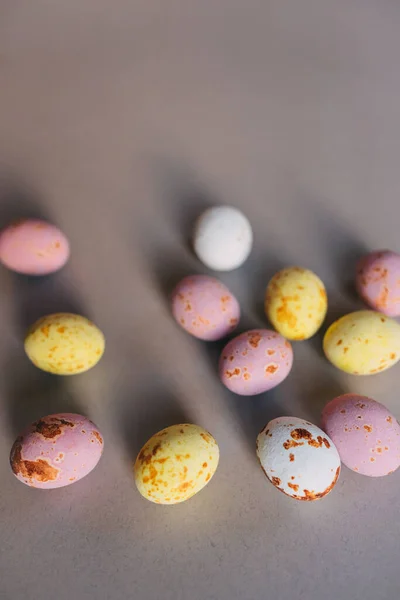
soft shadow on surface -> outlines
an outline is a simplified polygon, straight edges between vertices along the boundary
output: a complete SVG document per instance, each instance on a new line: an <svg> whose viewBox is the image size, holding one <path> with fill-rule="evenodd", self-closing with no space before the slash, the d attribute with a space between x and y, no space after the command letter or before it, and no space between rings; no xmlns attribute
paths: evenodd
<svg viewBox="0 0 400 600"><path fill-rule="evenodd" d="M3 375L7 410L10 428L14 436L18 435L23 429L39 418L51 414L68 412L82 414L82 410L76 400L66 388L63 378L43 372L31 365L25 354L14 358L5 364Z"/></svg>
<svg viewBox="0 0 400 600"><path fill-rule="evenodd" d="M147 378L143 379L143 390L138 391L138 386L133 386L120 393L116 399L117 425L121 438L124 442L127 460L131 462L135 460L138 453L142 447L152 435L169 426L173 425L193 422L188 412L183 406L179 400L168 388L168 384L150 373ZM135 397L141 401L135 401Z"/></svg>
<svg viewBox="0 0 400 600"><path fill-rule="evenodd" d="M198 180L188 166L165 156L150 156L148 160L151 179L155 182L157 195L161 199L160 206L165 207L165 213L162 217L171 222L182 244L192 252L192 235L195 223L203 211L212 206L223 204L223 202L217 198L203 185Z"/></svg>
<svg viewBox="0 0 400 600"><path fill-rule="evenodd" d="M14 313L13 326L17 343L4 367L3 377L8 415L12 432L16 435L33 421L46 415L61 412L81 412L78 404L66 389L64 377L47 374L33 366L24 352L24 337L28 328L40 317L50 313L62 311L84 313L79 303L69 291L65 276L60 272L51 275L38 277L26 276L7 271L4 275L11 280L12 305ZM28 187L0 171L0 227L4 227L19 219L36 218L51 221L51 217L42 210L39 195Z"/></svg>

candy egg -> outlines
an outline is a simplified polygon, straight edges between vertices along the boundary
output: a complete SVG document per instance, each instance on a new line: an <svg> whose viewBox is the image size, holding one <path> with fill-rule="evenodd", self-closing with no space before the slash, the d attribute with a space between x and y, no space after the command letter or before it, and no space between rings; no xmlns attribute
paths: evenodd
<svg viewBox="0 0 400 600"><path fill-rule="evenodd" d="M371 253L361 259L357 265L356 286L359 293L362 298L371 308L388 316L395 317L400 316L400 255L388 250Z"/></svg>
<svg viewBox="0 0 400 600"><path fill-rule="evenodd" d="M376 477L387 475L396 470L400 465L400 425L394 417L385 406L367 397L355 394L346 394L336 398L328 403L325 407L322 414L322 425L337 447L341 460L347 467L356 472L367 476Z"/></svg>
<svg viewBox="0 0 400 600"><path fill-rule="evenodd" d="M400 359L400 325L392 319L374 311L357 311L344 316L330 326L324 336L323 347L325 354L329 361L338 368L348 373L359 375L366 375L381 372L393 366Z"/></svg>
<svg viewBox="0 0 400 600"><path fill-rule="evenodd" d="M240 314L240 307L238 302L226 286L216 279L212 277L201 275L194 275L183 278L172 293L172 311L176 320L188 333L202 340L211 341L219 340L233 331L239 322Z"/></svg>
<svg viewBox="0 0 400 600"><path fill-rule="evenodd" d="M229 390L241 395L253 395L268 391L281 383L288 375L291 369L293 361L293 351L290 343L279 334L271 330L260 329L246 332L232 339L225 347L222 352L219 364L219 375L222 382Z"/></svg>
<svg viewBox="0 0 400 600"><path fill-rule="evenodd" d="M298 267L288 267L276 273L270 281L267 287L265 301L265 312L273 327L286 338L292 340L304 340L313 336L321 326L325 318L327 310L327 294L323 283L318 276L309 270Z"/></svg>
<svg viewBox="0 0 400 600"><path fill-rule="evenodd" d="M85 417L77 414L63 413L44 417L34 423L16 439L10 454L10 464L13 472L19 480L29 486L44 489L52 489L69 485L83 478L93 470L99 461L103 451L103 439L95 424Z"/></svg>
<svg viewBox="0 0 400 600"><path fill-rule="evenodd" d="M134 467L135 482L139 491L143 497L155 503L162 504L175 504L185 501L203 489L213 476L217 468L219 459L219 448L213 436L201 427L191 424L179 424L164 429L151 437L138 454Z"/></svg>
<svg viewBox="0 0 400 600"><path fill-rule="evenodd" d="M340 460L338 452L330 438L320 429L307 421L294 417L280 417L269 422L260 433L257 438L257 455L264 473L272 484L285 494L297 500L310 501L319 499L327 495L334 488L340 473Z"/></svg>
<svg viewBox="0 0 400 600"><path fill-rule="evenodd" d="M44 221L33 219L19 221L10 225L0 233L0 261L8 268L19 273L29 275L44 275L52 273L64 266L70 255L69 243L65 235L55 226Z"/></svg>
<svg viewBox="0 0 400 600"><path fill-rule="evenodd" d="M219 271L230 271L242 265L246 260L251 252L253 241L253 233L250 223L245 215L236 208L228 206L218 206L207 209L198 219L195 226L193 241L194 250L200 260L211 269Z"/></svg>
<svg viewBox="0 0 400 600"><path fill-rule="evenodd" d="M83 316L67 313L56 313L42 318L35 322L28 331L25 340L25 351L34 365L43 370L57 375L70 375L84 372L94 366L100 359L104 352L105 346L104 335L93 323Z"/></svg>

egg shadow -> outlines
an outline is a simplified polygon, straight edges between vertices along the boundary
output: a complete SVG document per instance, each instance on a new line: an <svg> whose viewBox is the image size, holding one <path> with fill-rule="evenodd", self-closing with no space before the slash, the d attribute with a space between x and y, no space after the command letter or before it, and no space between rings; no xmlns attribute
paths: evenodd
<svg viewBox="0 0 400 600"><path fill-rule="evenodd" d="M309 417L312 422L320 427L321 427L321 418L322 412L327 403L338 396L347 393L339 382L332 378L327 377L326 374L321 374L321 376L316 378L313 382L312 388L310 389L300 391L300 401Z"/></svg>
<svg viewBox="0 0 400 600"><path fill-rule="evenodd" d="M142 447L152 435L169 426L178 424L193 423L190 415L186 408L168 388L167 382L149 373L148 378L144 378L141 387L136 385L126 389L117 399L117 427L125 448L127 462L132 463Z"/></svg>
<svg viewBox="0 0 400 600"><path fill-rule="evenodd" d="M67 391L63 377L45 373L32 365L24 352L23 341L27 328L40 317L53 312L75 312L82 313L82 309L71 293L65 272L61 271L56 274L36 277L20 275L4 269L2 277L8 277L12 296L13 325L16 329L17 342L4 366L3 379L6 398L6 408L9 424L13 435L18 435L22 429L38 418L59 412L70 412L81 413L79 405L71 393ZM9 174L0 171L0 228L4 228L16 220L34 218L50 221L48 214L42 209L39 194Z"/></svg>
<svg viewBox="0 0 400 600"><path fill-rule="evenodd" d="M183 246L194 255L192 237L195 223L198 217L208 208L222 204L198 179L188 165L181 161L173 160L166 156L149 156L148 163L150 167L150 174L156 185L157 194L160 199L160 211L166 209L163 218L168 221L172 221L172 225Z"/></svg>

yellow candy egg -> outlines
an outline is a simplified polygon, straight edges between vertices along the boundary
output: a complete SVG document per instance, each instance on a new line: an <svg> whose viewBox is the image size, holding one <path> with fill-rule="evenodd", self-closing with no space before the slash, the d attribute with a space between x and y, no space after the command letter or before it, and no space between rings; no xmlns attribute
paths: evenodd
<svg viewBox="0 0 400 600"><path fill-rule="evenodd" d="M325 354L329 361L338 368L348 373L359 375L365 375L379 373L393 366L400 358L400 325L394 320L378 312L365 310L351 313L334 322L328 329L324 337L323 346Z"/></svg>
<svg viewBox="0 0 400 600"><path fill-rule="evenodd" d="M25 351L34 365L43 370L57 375L70 375L84 372L94 366L100 359L104 352L105 346L104 334L91 322L83 316L67 313L58 313L45 316L34 323L28 331L25 340Z"/></svg>
<svg viewBox="0 0 400 600"><path fill-rule="evenodd" d="M322 325L327 311L327 296L324 284L316 274L309 270L298 267L288 267L275 274L268 284L265 300L265 312L272 325L281 335L290 340L304 340L313 336Z"/></svg>
<svg viewBox="0 0 400 600"><path fill-rule="evenodd" d="M185 501L197 493L207 484L214 474L217 468L219 459L219 448L213 436L201 427L191 424L180 424L168 427L152 436L139 453L134 466L135 481L138 489L144 498L159 504L175 504Z"/></svg>

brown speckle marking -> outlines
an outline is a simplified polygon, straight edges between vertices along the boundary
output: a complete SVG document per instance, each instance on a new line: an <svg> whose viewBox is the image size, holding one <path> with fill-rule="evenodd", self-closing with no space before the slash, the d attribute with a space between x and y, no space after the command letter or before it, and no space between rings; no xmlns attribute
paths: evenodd
<svg viewBox="0 0 400 600"><path fill-rule="evenodd" d="M350 347L344 347L343 352L345 354L348 352L349 348Z"/></svg>
<svg viewBox="0 0 400 600"><path fill-rule="evenodd" d="M392 422L392 417L390 416L389 415L386 419L387 422L391 424Z"/></svg>
<svg viewBox="0 0 400 600"><path fill-rule="evenodd" d="M50 327L48 325L40 327L40 330L47 339L49 336L49 331Z"/></svg>
<svg viewBox="0 0 400 600"><path fill-rule="evenodd" d="M342 339L338 340L338 341L336 345L339 346L343 343L343 340Z"/></svg>
<svg viewBox="0 0 400 600"><path fill-rule="evenodd" d="M211 443L211 436L202 432L201 431L200 435L207 443ZM186 455L189 457L190 457L190 455Z"/></svg>
<svg viewBox="0 0 400 600"><path fill-rule="evenodd" d="M291 436L294 440L305 439L310 440L312 439L312 435L308 430L301 428L297 428L293 430L292 430L290 434Z"/></svg>
<svg viewBox="0 0 400 600"><path fill-rule="evenodd" d="M267 352L268 355L271 356L275 354L275 351L272 349L268 349Z"/></svg>
<svg viewBox="0 0 400 600"><path fill-rule="evenodd" d="M232 370L227 370L226 369L225 374L229 379L233 377L239 377L241 374L241 370L240 368L236 368Z"/></svg>
<svg viewBox="0 0 400 600"><path fill-rule="evenodd" d="M22 457L22 447L23 437L18 437L11 451L10 461L11 467L15 475L19 475L24 478L30 481L35 480L43 483L56 480L59 472L59 470L54 467L45 459L39 459L35 461L25 460Z"/></svg>
<svg viewBox="0 0 400 600"><path fill-rule="evenodd" d="M271 375L275 373L278 369L279 368L278 365L274 364L269 364L265 369L266 374L271 374Z"/></svg>
<svg viewBox="0 0 400 600"><path fill-rule="evenodd" d="M290 452L289 457L290 462L294 462L295 461L295 457L293 453L291 453Z"/></svg>
<svg viewBox="0 0 400 600"><path fill-rule="evenodd" d="M347 412L345 411L347 410L344 409L340 410L341 415L342 414L345 414Z"/></svg>
<svg viewBox="0 0 400 600"><path fill-rule="evenodd" d="M252 333L254 334L249 334L249 337L248 342L253 348L257 348L262 338L260 334L256 333Z"/></svg>
<svg viewBox="0 0 400 600"><path fill-rule="evenodd" d="M231 318L229 322L231 326L235 326L238 322L238 319L236 318Z"/></svg>
<svg viewBox="0 0 400 600"><path fill-rule="evenodd" d="M369 433L371 433L373 429L371 425L364 425L363 428Z"/></svg>
<svg viewBox="0 0 400 600"><path fill-rule="evenodd" d="M244 373L243 377L247 382L251 377L251 376L247 371L246 373Z"/></svg>
<svg viewBox="0 0 400 600"><path fill-rule="evenodd" d="M211 476L211 475L209 472L206 477L206 482L208 482L210 480Z"/></svg>
<svg viewBox="0 0 400 600"><path fill-rule="evenodd" d="M48 439L56 438L62 434L65 427L69 427L74 428L75 424L63 419L56 419L55 417L54 422L48 422L44 420L39 420L33 424L34 430L45 438Z"/></svg>
<svg viewBox="0 0 400 600"><path fill-rule="evenodd" d="M99 432L97 431L93 431L92 433L93 435L102 446L103 443L103 439Z"/></svg>
<svg viewBox="0 0 400 600"><path fill-rule="evenodd" d="M393 360L396 358L396 354L395 353L391 353L390 355L390 359Z"/></svg>
<svg viewBox="0 0 400 600"><path fill-rule="evenodd" d="M292 482L288 482L288 484L287 485L296 492L298 491L299 487L299 485L291 483Z"/></svg>
<svg viewBox="0 0 400 600"><path fill-rule="evenodd" d="M65 326L61 326L57 328L57 332L61 334L65 333L66 329L66 327Z"/></svg>
<svg viewBox="0 0 400 600"><path fill-rule="evenodd" d="M271 480L273 484L277 487L280 486L281 482L280 478L276 477L272 477Z"/></svg>

